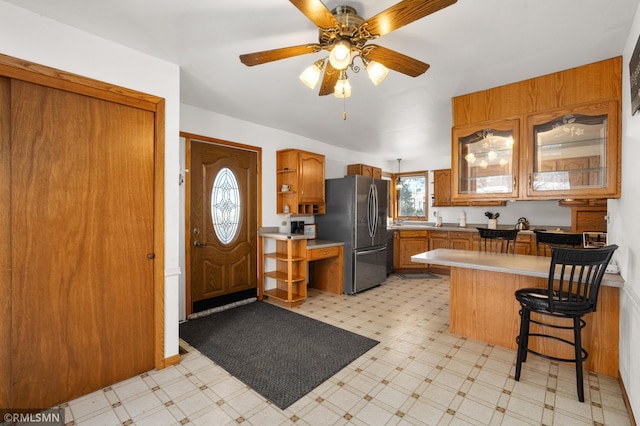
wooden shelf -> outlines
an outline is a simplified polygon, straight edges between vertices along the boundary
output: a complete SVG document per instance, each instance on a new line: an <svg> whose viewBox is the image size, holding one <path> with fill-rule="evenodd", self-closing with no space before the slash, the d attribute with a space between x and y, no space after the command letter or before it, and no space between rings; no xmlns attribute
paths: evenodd
<svg viewBox="0 0 640 426"><path fill-rule="evenodd" d="M271 289L264 292L266 296L285 302L301 302L306 299L306 295L303 295L295 293L290 293L284 290L278 289Z"/></svg>
<svg viewBox="0 0 640 426"><path fill-rule="evenodd" d="M263 252L262 256L263 264L260 286L258 294L260 299L264 297L271 298L277 303L290 307L300 305L307 297L307 260L306 256L307 246L307 240L302 238L287 238L286 234L263 235ZM266 244L272 244L275 243L275 251L272 247L268 253ZM272 262L275 261L275 268Z"/></svg>
<svg viewBox="0 0 640 426"><path fill-rule="evenodd" d="M279 253L275 252L273 253L268 253L264 254L265 257L282 261L287 261L288 257L287 253ZM296 256L292 257L293 262L294 261L301 261L305 260L305 258L301 256Z"/></svg>
<svg viewBox="0 0 640 426"><path fill-rule="evenodd" d="M267 271L266 273L265 271L265 276L271 278L281 281L287 282L289 281L289 277L287 272L279 271ZM291 282L298 282L303 281L307 278L303 276L293 276L292 274L291 278Z"/></svg>

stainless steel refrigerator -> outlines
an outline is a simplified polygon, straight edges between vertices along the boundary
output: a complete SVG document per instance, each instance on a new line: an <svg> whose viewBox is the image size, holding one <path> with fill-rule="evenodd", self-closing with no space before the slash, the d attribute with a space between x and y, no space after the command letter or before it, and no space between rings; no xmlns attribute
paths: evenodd
<svg viewBox="0 0 640 426"><path fill-rule="evenodd" d="M351 175L340 178L326 180L326 215L316 215L315 220L317 227L317 238L325 240L344 241L344 293L353 294L381 284L386 278L387 249L386 245L387 181L359 175Z"/></svg>

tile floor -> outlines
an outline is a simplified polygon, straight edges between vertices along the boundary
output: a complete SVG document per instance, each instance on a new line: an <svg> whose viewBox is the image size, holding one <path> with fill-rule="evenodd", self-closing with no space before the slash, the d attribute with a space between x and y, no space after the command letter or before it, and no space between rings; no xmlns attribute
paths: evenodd
<svg viewBox="0 0 640 426"><path fill-rule="evenodd" d="M379 344L283 412L185 343L180 344L189 352L181 357L181 364L158 371L151 371L61 405L65 410L67 423L71 425L276 425L538 425L631 425L617 379L588 373L585 379L585 403L578 402L575 390L575 371L572 364L557 364L531 354L524 366L521 382L513 381L515 351L452 335L448 330L448 276L439 276L434 279L402 279L392 274L383 285L354 296L337 296L310 289L308 300L294 311L378 340Z"/></svg>

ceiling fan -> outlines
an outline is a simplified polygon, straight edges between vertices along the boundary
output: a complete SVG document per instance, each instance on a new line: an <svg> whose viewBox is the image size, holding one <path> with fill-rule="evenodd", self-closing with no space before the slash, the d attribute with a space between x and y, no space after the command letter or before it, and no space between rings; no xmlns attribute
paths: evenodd
<svg viewBox="0 0 640 426"><path fill-rule="evenodd" d="M377 85L383 80L391 69L412 77L416 77L422 74L429 68L428 64L395 51L368 42L451 5L458 0L403 0L367 20L359 16L352 6L339 6L330 11L320 0L290 0L302 13L319 28L319 42L240 55L240 61L248 67L297 56L325 51L329 52L328 62L325 69L326 57L317 61L301 74L300 79L313 90L324 67L324 75L319 92L320 97L333 93L338 97L347 98L352 92L347 80L346 69L350 67L356 73L360 69L352 63L357 55L361 59L373 83Z"/></svg>

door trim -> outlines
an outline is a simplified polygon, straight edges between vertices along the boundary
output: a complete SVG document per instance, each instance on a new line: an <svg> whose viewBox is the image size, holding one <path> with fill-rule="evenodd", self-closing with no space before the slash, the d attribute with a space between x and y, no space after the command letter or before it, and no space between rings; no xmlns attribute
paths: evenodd
<svg viewBox="0 0 640 426"><path fill-rule="evenodd" d="M256 215L258 232L262 225L262 148L224 140L203 136L185 132L180 132L180 136L185 139L185 161L187 170L185 181L185 239L184 243L185 259L185 298L186 308L185 312L187 317L192 313L191 295L190 291L191 287L191 266L190 251L191 237L190 210L191 202L190 198L191 184L190 175L188 172L191 168L191 142L207 143L232 148L249 151L256 152L257 156L257 210ZM257 278L259 284L262 276L262 262L257 261ZM257 240L257 260L262 259L261 255L262 245ZM257 231L255 235L260 235Z"/></svg>
<svg viewBox="0 0 640 426"><path fill-rule="evenodd" d="M165 119L165 102L163 98L110 84L96 80L9 56L0 54L0 76L12 78L91 97L118 103L153 112L155 119L155 138L154 203L154 239L153 248L154 252L153 275L154 287L153 291L154 307L154 357L156 369L161 369L168 365L164 353L164 185Z"/></svg>

